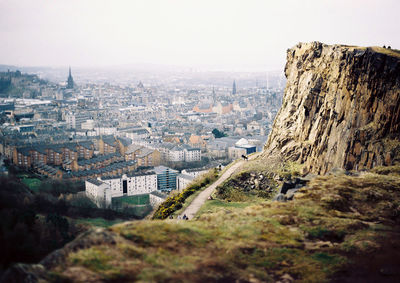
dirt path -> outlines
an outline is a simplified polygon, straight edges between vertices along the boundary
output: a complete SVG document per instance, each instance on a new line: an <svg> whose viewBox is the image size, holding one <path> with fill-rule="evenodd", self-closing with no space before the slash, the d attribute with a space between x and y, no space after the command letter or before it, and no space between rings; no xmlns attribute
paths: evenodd
<svg viewBox="0 0 400 283"><path fill-rule="evenodd" d="M180 215L181 219L186 213L186 215L189 219L189 220L193 219L197 212L198 212L200 208L205 202L215 189L215 188L221 184L231 176L240 166L244 164L245 160L241 160L231 166L223 175L219 177L219 179L212 184L199 194L191 203ZM258 156L258 154L255 154L251 156L250 155L249 160L251 160Z"/></svg>

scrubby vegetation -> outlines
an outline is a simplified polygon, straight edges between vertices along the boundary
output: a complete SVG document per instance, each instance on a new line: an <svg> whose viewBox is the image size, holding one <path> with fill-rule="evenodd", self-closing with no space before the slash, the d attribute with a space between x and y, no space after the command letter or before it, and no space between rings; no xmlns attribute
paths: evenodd
<svg viewBox="0 0 400 283"><path fill-rule="evenodd" d="M153 219L165 219L177 210L181 209L183 204L187 198L196 192L204 188L208 185L212 183L218 178L219 174L217 169L211 169L209 172L199 178L195 179L186 189L179 193L173 194L166 199L157 209L153 215Z"/></svg>
<svg viewBox="0 0 400 283"><path fill-rule="evenodd" d="M246 163L230 178L218 187L214 195L216 198L232 202L248 201L256 197L266 199L271 199L277 192L282 181L289 181L299 176L302 168L302 166L293 162L283 162L266 164L262 164L261 160L255 160Z"/></svg>
<svg viewBox="0 0 400 283"><path fill-rule="evenodd" d="M258 174L249 172L243 172L228 180L218 187L215 193L215 196L220 199L236 202L241 201L247 201L254 196L262 198L267 199L271 198L276 192L278 185L278 183L273 179L273 175L271 173L263 174L262 173Z"/></svg>

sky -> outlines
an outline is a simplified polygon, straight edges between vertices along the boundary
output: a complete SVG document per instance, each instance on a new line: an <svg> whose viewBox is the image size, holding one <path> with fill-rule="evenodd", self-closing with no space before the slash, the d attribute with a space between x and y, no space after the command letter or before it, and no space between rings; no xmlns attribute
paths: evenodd
<svg viewBox="0 0 400 283"><path fill-rule="evenodd" d="M394 0L248 0L237 1L233 0L146 0L138 1L106 0L0 0L0 64L23 66L72 66L89 67L146 64L186 66L192 67L229 68L237 70L278 70L283 68L286 57L286 50L300 42L319 41L329 44L343 44L369 46L389 45L400 50L400 0Z"/></svg>

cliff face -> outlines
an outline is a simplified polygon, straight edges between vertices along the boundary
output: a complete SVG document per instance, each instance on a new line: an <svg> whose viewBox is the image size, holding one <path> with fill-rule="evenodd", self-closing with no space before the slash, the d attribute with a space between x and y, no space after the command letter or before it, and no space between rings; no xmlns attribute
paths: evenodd
<svg viewBox="0 0 400 283"><path fill-rule="evenodd" d="M378 165L390 165L397 160L400 142L400 52L379 47L367 48L338 45L327 45L317 42L296 45L287 51L287 63L285 69L287 81L282 107L275 120L272 131L266 144L264 155L279 154L285 159L303 163L308 171L325 174L328 170L337 167L344 168L348 170L355 169L371 168Z"/></svg>

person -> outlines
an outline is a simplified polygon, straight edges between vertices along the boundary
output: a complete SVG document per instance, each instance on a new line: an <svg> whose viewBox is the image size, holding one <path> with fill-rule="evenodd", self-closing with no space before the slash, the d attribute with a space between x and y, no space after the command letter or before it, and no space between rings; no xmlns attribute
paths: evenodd
<svg viewBox="0 0 400 283"><path fill-rule="evenodd" d="M185 213L183 216L183 220L187 220L187 217Z"/></svg>

